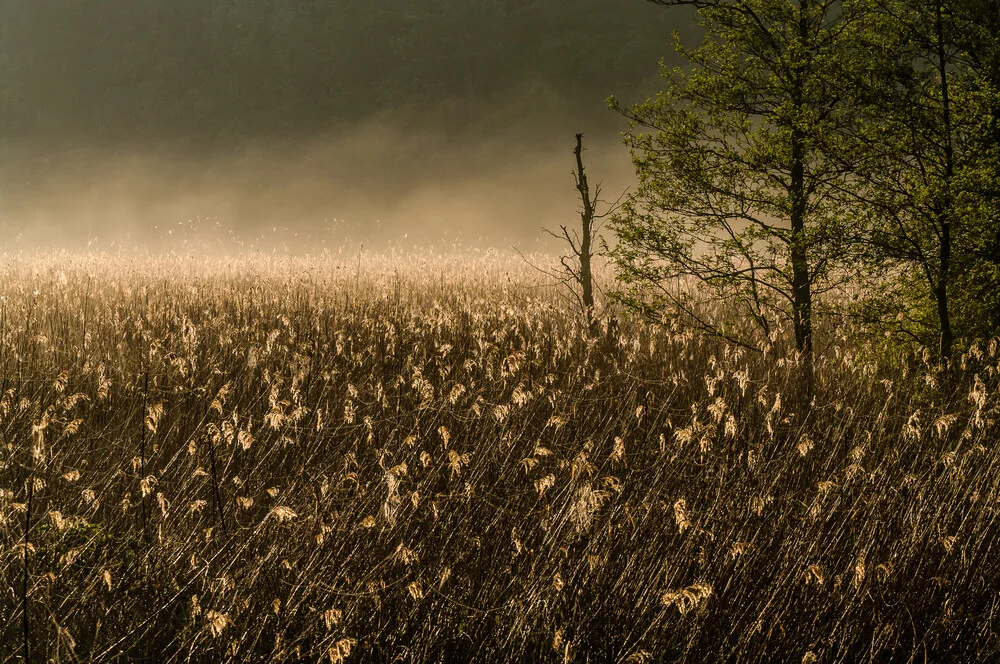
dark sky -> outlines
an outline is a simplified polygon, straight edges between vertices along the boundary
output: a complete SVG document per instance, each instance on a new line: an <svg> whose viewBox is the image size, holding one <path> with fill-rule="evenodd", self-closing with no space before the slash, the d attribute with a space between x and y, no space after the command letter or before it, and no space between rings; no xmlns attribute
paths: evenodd
<svg viewBox="0 0 1000 664"><path fill-rule="evenodd" d="M636 100L656 90L657 60L672 57L671 31L684 26L683 15L637 0L6 0L0 7L0 234L8 248L57 243L69 246L97 238L100 246L239 236L246 243L305 242L312 248L365 238L435 240L444 235L495 244L531 242L540 227L570 220L574 212L571 151L575 131L586 133L592 175L619 189L629 180L627 157L615 134L622 126L603 101L610 93Z"/></svg>

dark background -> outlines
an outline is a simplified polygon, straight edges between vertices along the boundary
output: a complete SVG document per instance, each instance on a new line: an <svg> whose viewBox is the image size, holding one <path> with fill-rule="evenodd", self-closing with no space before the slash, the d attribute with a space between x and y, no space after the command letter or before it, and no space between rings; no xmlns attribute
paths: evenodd
<svg viewBox="0 0 1000 664"><path fill-rule="evenodd" d="M572 220L575 206L571 177L573 133L585 132L591 173L614 195L630 181L628 156L615 134L624 127L603 101L610 94L636 101L655 92L658 59L674 60L671 31L688 26L686 16L637 0L295 0L3 0L0 17L0 238L8 248L43 245L154 246L236 237L246 246L333 246L350 240L432 242L460 236L466 244L534 243L539 227Z"/></svg>

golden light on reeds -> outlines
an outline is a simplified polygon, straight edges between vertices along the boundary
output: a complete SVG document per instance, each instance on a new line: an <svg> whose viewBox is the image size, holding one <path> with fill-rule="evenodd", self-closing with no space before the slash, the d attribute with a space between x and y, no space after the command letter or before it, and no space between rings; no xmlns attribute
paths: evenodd
<svg viewBox="0 0 1000 664"><path fill-rule="evenodd" d="M494 254L211 259L42 256L0 262L0 534L2 587L24 590L0 631L0 661L13 658L26 621L32 643L94 661L157 657L161 660L380 662L398 656L416 661L624 661L905 661L915 651L937 661L988 661L1000 653L1000 631L987 628L1000 583L995 523L1000 514L1000 372L995 341L970 349L952 393L942 397L942 377L916 355L907 367L882 361L865 337L839 326L817 358L814 402L799 398L794 361L730 349L677 327L629 318L609 306L595 333L521 260Z"/></svg>

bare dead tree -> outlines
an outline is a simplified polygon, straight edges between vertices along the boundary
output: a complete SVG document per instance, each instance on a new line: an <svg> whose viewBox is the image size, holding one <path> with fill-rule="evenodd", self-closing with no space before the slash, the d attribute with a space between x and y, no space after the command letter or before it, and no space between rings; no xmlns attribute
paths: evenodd
<svg viewBox="0 0 1000 664"><path fill-rule="evenodd" d="M574 182L581 201L579 230L560 224L558 232L545 228L545 232L566 244L570 251L560 257L560 268L548 270L534 266L566 286L582 311L590 329L596 331L595 297L595 284L593 276L593 258L597 256L601 229L604 219L617 210L625 192L601 214L597 212L600 202L601 185L597 184L591 191L583 162L583 134L577 133L574 153L576 168L573 172Z"/></svg>
<svg viewBox="0 0 1000 664"><path fill-rule="evenodd" d="M578 258L579 270L575 273L564 257L562 261L565 268L576 278L582 289L582 302L588 314L588 319L592 318L592 313L594 307L592 261L594 220L595 210L582 160L582 134L577 133L574 154L577 168L574 177L577 190L580 194L582 206L581 215L581 233L579 237L579 248L570 236L565 226L561 227L563 238L567 241L574 255ZM599 184L595 189L594 198L599 197L600 189Z"/></svg>

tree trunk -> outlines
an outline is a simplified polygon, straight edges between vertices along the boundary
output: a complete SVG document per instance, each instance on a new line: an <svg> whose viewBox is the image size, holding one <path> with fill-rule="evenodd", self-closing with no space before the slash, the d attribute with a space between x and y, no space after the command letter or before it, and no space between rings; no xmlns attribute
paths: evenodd
<svg viewBox="0 0 1000 664"><path fill-rule="evenodd" d="M951 355L953 342L953 333L950 320L948 294L951 266L951 235L952 205L951 184L954 174L954 155L946 47L944 37L944 29L942 0L935 2L935 36L937 43L938 72L940 84L944 138L943 191L939 216L940 234L938 277L935 293L940 329L939 359L946 367Z"/></svg>
<svg viewBox="0 0 1000 664"><path fill-rule="evenodd" d="M797 350L803 354L805 390L811 398L813 380L813 359L811 295L811 277L807 252L807 242L805 225L807 209L807 197L805 181L806 156L804 135L801 127L793 126L791 134L790 201L790 223L791 227L790 256L792 271L793 321ZM795 107L800 108L804 102L804 73L800 65L794 75L792 96ZM800 4L799 37L804 44L809 39L808 12L809 0L802 0Z"/></svg>
<svg viewBox="0 0 1000 664"><path fill-rule="evenodd" d="M791 193L792 197L791 240L790 254L792 270L793 310L793 321L797 350L803 354L806 386L811 392L813 367L813 357L811 295L811 277L806 249L805 218L804 164L802 158L802 146L793 138L793 155L798 152L798 157L793 156L792 180Z"/></svg>
<svg viewBox="0 0 1000 664"><path fill-rule="evenodd" d="M594 203L591 199L589 185L584 170L582 159L582 134L576 134L576 146L574 151L577 167L577 188L580 194L583 207L581 214L582 228L581 242L579 255L580 265L580 283L582 291L582 299L588 324L593 324L594 308L592 269L591 265L593 224L595 209Z"/></svg>

